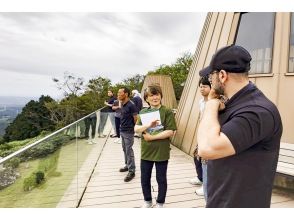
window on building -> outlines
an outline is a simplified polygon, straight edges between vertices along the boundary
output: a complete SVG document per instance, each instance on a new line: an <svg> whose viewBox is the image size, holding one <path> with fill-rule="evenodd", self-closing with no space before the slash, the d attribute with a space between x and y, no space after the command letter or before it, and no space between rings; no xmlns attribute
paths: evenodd
<svg viewBox="0 0 294 220"><path fill-rule="evenodd" d="M289 72L294 72L294 13L291 13L291 24L290 41L290 46L289 50L290 48L289 55L289 68L288 66Z"/></svg>
<svg viewBox="0 0 294 220"><path fill-rule="evenodd" d="M241 13L240 17L238 31L235 40L235 44L242 46L247 49L250 53L252 57L250 74L269 73L271 72L272 64L273 45L274 27L275 13L265 12L256 12L252 13Z"/></svg>

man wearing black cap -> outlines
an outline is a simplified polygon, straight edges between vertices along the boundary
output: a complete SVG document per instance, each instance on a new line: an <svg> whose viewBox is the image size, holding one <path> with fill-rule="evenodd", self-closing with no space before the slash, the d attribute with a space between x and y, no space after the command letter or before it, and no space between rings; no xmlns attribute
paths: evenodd
<svg viewBox="0 0 294 220"><path fill-rule="evenodd" d="M198 152L200 156L208 160L208 198L206 207L270 207L271 196L273 184L279 153L281 134L282 136L282 122L277 108L253 83L249 81L248 74L250 67L251 56L247 50L240 46L232 45L220 49L213 56L209 66L210 70L209 76L212 86L202 119L200 123L197 136L198 144ZM223 103L220 98L223 95L229 99Z"/></svg>

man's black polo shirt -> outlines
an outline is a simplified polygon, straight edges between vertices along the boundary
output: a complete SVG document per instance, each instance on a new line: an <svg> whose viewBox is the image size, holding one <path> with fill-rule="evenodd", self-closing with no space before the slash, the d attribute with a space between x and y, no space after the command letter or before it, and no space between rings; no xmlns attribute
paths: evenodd
<svg viewBox="0 0 294 220"><path fill-rule="evenodd" d="M207 207L270 207L272 188L278 160L282 130L282 124L279 112L274 104L264 96L264 94L251 82L233 96L226 104L226 109L219 113L219 119L221 126L221 130L230 140L236 152L235 155L220 159L208 161L208 196Z"/></svg>
<svg viewBox="0 0 294 220"><path fill-rule="evenodd" d="M133 102L129 100L129 101L122 105L121 112L121 125L120 130L121 132L134 133L134 125L135 127L134 117L132 117L138 114L138 113L137 109Z"/></svg>

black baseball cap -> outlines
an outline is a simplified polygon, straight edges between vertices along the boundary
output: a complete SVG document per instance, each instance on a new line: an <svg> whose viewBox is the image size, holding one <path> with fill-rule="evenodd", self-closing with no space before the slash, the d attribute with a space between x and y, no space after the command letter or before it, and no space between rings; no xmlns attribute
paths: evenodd
<svg viewBox="0 0 294 220"><path fill-rule="evenodd" d="M202 77L208 76L212 71L212 70L210 66L208 66L204 68L199 71L199 76Z"/></svg>
<svg viewBox="0 0 294 220"><path fill-rule="evenodd" d="M250 53L244 48L240 46L236 45L231 45L222 48L217 51L216 52L213 56L209 65L210 71L208 74L213 71L215 70L219 71L223 69L224 70L228 72L237 73L241 73L248 72L250 69L250 62L252 59Z"/></svg>

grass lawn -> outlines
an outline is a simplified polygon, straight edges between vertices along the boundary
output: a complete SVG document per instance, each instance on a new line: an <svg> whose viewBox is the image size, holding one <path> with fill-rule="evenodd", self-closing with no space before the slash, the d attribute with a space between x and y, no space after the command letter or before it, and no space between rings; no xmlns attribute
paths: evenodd
<svg viewBox="0 0 294 220"><path fill-rule="evenodd" d="M76 176L78 170L81 166L88 156L92 149L92 145L87 145L85 141L80 139L78 149L76 146L76 140L70 142L49 156L51 157L56 156L58 157L55 175L45 176L46 181L38 187L32 190L27 192L23 190L23 180L33 172L37 171L39 165L44 159L39 159L23 163L21 163L18 169L21 176L17 179L15 183L8 187L0 191L0 208L9 207L56 207L56 206L62 197L75 176ZM77 156L79 159L79 163L77 163ZM78 157L77 154L77 149L78 151Z"/></svg>

